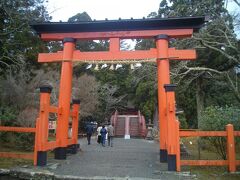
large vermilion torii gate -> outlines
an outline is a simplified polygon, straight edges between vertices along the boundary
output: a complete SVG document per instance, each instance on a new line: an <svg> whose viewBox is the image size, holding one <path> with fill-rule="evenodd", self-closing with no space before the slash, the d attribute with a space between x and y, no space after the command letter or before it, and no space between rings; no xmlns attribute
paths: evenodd
<svg viewBox="0 0 240 180"><path fill-rule="evenodd" d="M40 36L43 41L63 41L63 50L55 53L40 53L38 57L38 62L44 63L49 62L61 62L62 64L59 98L59 103L56 111L58 114L56 136L56 143L54 143L55 155L55 159L66 159L67 148L68 144L68 132L69 118L71 115L70 105L71 99L73 62L90 62L103 63L107 62L112 63L117 61L119 63L126 61L131 62L141 61L142 62L155 61L157 64L158 88L158 100L159 120L160 134L159 138L160 142L160 162L168 162L168 170L176 170L177 156L177 142L173 140L177 132L173 132L174 128L172 123L175 118L175 109L174 86L170 86L170 75L169 60L193 60L197 57L195 50L177 50L174 48L169 48L169 38L184 38L191 37L194 31L198 31L205 22L205 17L188 17L186 18L150 19L141 19L94 21L87 22L67 23L60 22L58 23L49 23L33 24L32 27ZM155 39L156 43L156 47L149 50L129 51L120 51L120 39ZM101 39L110 40L109 51L87 52L81 52L75 49L75 45L76 41L87 40L103 40ZM42 165L46 164L46 148L38 149L37 164ZM40 136L40 142L47 142L46 138L42 141ZM43 134L48 132L43 128ZM44 117L40 116L39 122Z"/></svg>

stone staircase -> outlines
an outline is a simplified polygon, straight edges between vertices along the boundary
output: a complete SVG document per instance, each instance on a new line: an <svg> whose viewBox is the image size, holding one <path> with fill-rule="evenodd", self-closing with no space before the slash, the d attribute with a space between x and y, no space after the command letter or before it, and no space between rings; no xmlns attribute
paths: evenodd
<svg viewBox="0 0 240 180"><path fill-rule="evenodd" d="M116 122L115 129L115 136L124 136L125 134L125 118L121 117L118 117Z"/></svg>
<svg viewBox="0 0 240 180"><path fill-rule="evenodd" d="M124 139L128 139L131 137L145 137L146 135L146 126L144 117L140 114L140 112L133 114L127 114L119 115L117 111L112 115L111 119L111 123L113 124L115 131L115 136L122 137L126 138Z"/></svg>
<svg viewBox="0 0 240 180"><path fill-rule="evenodd" d="M133 137L138 137L140 135L139 122L139 118L137 117L131 117L130 120L129 124L130 122L130 130L129 128L130 132L130 136Z"/></svg>

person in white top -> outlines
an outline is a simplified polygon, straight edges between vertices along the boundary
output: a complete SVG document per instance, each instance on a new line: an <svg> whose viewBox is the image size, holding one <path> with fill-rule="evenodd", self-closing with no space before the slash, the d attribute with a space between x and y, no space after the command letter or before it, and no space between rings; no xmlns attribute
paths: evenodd
<svg viewBox="0 0 240 180"><path fill-rule="evenodd" d="M97 141L99 145L101 142L101 133L100 132L102 128L102 126L99 126L97 129Z"/></svg>

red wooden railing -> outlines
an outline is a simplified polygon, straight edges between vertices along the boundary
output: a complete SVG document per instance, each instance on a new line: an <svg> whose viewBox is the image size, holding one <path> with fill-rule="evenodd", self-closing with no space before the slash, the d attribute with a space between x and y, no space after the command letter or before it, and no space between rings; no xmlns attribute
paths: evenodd
<svg viewBox="0 0 240 180"><path fill-rule="evenodd" d="M14 158L29 159L33 159L34 157L34 153L23 153L7 152L0 152L0 157L7 158ZM0 133L1 131L10 132L18 132L31 133L35 133L36 129L37 128L31 128L17 127L1 126L0 127Z"/></svg>
<svg viewBox="0 0 240 180"><path fill-rule="evenodd" d="M177 168L180 172L180 166L186 165L195 166L228 166L229 173L230 172L235 172L236 170L236 166L240 165L240 160L236 160L235 143L235 138L236 136L240 136L240 131L234 131L234 129L233 125L229 124L227 125L226 126L226 131L192 131L180 130L178 139L181 137L226 137L227 139L227 150L226 148L227 154L227 160L180 160L180 162L178 162L178 168ZM178 146L179 148L178 156L180 156L180 146Z"/></svg>
<svg viewBox="0 0 240 180"><path fill-rule="evenodd" d="M10 158L14 158L33 159L34 161L34 165L38 165L38 157L37 153L40 152L45 152L56 148L59 147L60 142L58 138L54 141L49 141L48 135L49 113L57 113L59 116L62 112L62 109L58 107L52 106L50 104L50 92L47 93L45 92L40 94L40 111L39 116L36 121L36 127L34 128L20 127L12 127L0 126L0 131L14 132L35 133L34 153L26 153L4 152L0 152L0 157ZM78 118L79 114L78 113L80 106L81 105L77 102L78 103L73 103L72 109L70 112L70 116L72 119L72 133L71 137L68 137L68 146L71 145L76 145L78 140Z"/></svg>

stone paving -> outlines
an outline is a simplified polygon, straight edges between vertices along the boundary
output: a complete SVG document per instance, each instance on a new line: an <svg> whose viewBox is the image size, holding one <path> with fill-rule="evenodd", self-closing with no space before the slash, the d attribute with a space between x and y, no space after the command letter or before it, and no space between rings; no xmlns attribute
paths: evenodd
<svg viewBox="0 0 240 180"><path fill-rule="evenodd" d="M36 167L25 165L21 167L14 167L10 169L0 169L0 180L34 179L39 180L45 179L50 180L117 180L150 180L161 179L174 180L196 179L196 176L186 172L177 173L175 172L167 172L167 163L159 163L159 144L154 141L150 141L142 139L133 139L125 140L122 138L114 138L114 147L108 147L110 146L103 147L96 142L96 138L94 138L91 145L87 145L86 139L82 139L79 141L81 148L78 153L73 155L69 154L68 155L66 160L55 160L51 154L48 158L48 162L47 166L41 167Z"/></svg>
<svg viewBox="0 0 240 180"><path fill-rule="evenodd" d="M55 163L59 163L57 167L50 171L57 175L68 175L82 177L115 177L114 179L122 178L127 179L192 179L187 175L176 173L171 173L167 172L167 164L159 163L159 144L154 141L150 141L142 139L133 139L125 140L122 138L115 138L113 147L108 147L110 146L103 147L96 142L96 138L93 138L91 145L87 145L87 139L82 139L79 141L81 149L77 154L73 155L69 155L66 160L50 160L50 162Z"/></svg>

